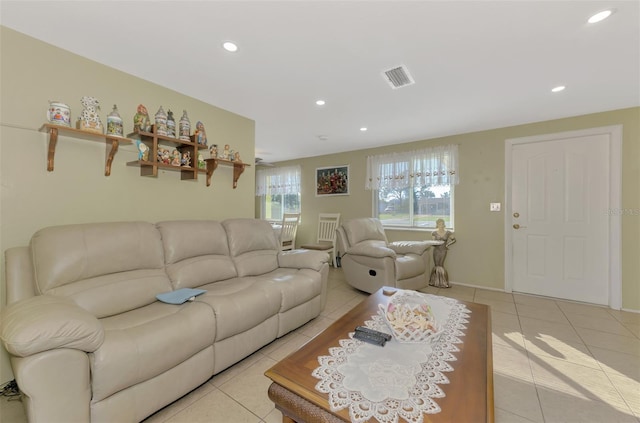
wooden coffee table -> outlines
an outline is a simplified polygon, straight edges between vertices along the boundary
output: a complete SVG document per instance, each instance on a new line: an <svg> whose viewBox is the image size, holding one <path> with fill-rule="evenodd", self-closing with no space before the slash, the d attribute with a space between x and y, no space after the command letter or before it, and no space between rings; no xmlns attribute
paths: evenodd
<svg viewBox="0 0 640 423"><path fill-rule="evenodd" d="M330 410L328 395L315 390L315 386L320 381L311 374L319 366L318 356L329 355L328 348L339 346L339 339L348 339L348 334L376 314L378 309L378 304L387 304L390 297L384 293L384 287L370 296L298 350L279 362L264 374L273 381L267 394L282 413L284 423L299 422L350 422L348 408L334 412ZM451 383L439 385L446 395L444 398L434 398L442 410L437 414L424 414L424 422L494 422L492 351L492 343L489 307L485 305L461 301L471 312L465 335L460 339L464 342L456 345L461 351L454 353L458 360L449 362L455 371L444 373Z"/></svg>

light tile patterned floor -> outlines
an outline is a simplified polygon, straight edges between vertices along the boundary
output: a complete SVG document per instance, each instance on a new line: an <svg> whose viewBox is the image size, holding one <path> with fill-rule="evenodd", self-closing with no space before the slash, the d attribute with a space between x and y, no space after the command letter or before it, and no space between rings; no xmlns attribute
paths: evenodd
<svg viewBox="0 0 640 423"><path fill-rule="evenodd" d="M558 422L640 422L640 314L611 310L600 307L532 296L499 292L456 285L449 289L426 288L425 292L491 305L493 336L495 413L497 422ZM215 376L199 388L148 418L144 423L211 422L232 423L249 422L281 423L281 416L266 395L270 381L262 374L271 366L304 343L362 300L367 295L348 287L339 268L330 270L328 303L321 316L306 325L274 342L232 367ZM20 402L1 399L0 415L5 423L26 421Z"/></svg>

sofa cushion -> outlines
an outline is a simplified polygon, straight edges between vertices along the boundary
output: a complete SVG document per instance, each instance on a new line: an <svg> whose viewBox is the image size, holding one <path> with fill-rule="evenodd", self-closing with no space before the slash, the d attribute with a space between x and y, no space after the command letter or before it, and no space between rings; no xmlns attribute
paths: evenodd
<svg viewBox="0 0 640 423"><path fill-rule="evenodd" d="M236 269L239 277L260 275L275 270L278 266L277 256L279 251L279 247L278 242L272 227L267 221L256 219L229 219L222 222L226 232L231 256L235 264Z"/></svg>
<svg viewBox="0 0 640 423"><path fill-rule="evenodd" d="M367 240L378 240L387 242L387 239L384 230L380 221L374 218L360 218L356 219L346 220L342 225L347 238L350 245L353 246L362 241Z"/></svg>
<svg viewBox="0 0 640 423"><path fill-rule="evenodd" d="M72 297L77 304L99 317L116 314L154 302L156 294L170 290L171 286L164 270L164 255L160 234L153 224L142 222L112 222L103 223L71 225L51 227L40 230L31 238L31 250L36 286L40 293Z"/></svg>
<svg viewBox="0 0 640 423"><path fill-rule="evenodd" d="M198 287L211 282L232 278L237 276L235 265L229 254L227 235L222 225L216 221L174 221L160 222L156 225L160 231L165 252L166 270L174 289Z"/></svg>
<svg viewBox="0 0 640 423"><path fill-rule="evenodd" d="M180 305L173 305L156 302L152 304L100 320L105 330L105 338L101 347L90 355L92 381L93 401L99 401L121 390L152 378L176 366L212 344L215 337L215 319L210 307L196 302L190 302Z"/></svg>
<svg viewBox="0 0 640 423"><path fill-rule="evenodd" d="M322 290L322 276L319 272L309 269L294 269L280 268L272 272L256 277L256 280L261 284L267 284L272 286L280 292L281 300L279 311L280 313L285 312L299 305L303 304L320 295Z"/></svg>
<svg viewBox="0 0 640 423"><path fill-rule="evenodd" d="M213 310L216 320L216 342L246 331L260 324L278 313L281 307L281 291L274 286L264 283L257 278L247 277L218 282L200 287L208 292L195 298L195 302L202 302L208 304Z"/></svg>

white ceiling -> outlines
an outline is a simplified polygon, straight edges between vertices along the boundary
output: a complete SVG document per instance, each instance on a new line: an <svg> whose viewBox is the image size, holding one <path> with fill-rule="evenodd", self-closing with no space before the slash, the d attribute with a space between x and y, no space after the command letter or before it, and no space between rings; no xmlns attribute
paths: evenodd
<svg viewBox="0 0 640 423"><path fill-rule="evenodd" d="M267 161L279 161L425 139L640 105L640 1L630 1L326 1L1 1L0 24L86 57L252 119L256 121L256 155ZM407 66L416 84L392 91L381 73L400 64ZM598 24L587 24L587 17L610 6L617 10L610 18ZM238 44L240 50L232 55L220 47L228 39ZM549 90L558 85L566 85L566 91L554 94ZM315 106L315 99L326 99L326 106Z"/></svg>

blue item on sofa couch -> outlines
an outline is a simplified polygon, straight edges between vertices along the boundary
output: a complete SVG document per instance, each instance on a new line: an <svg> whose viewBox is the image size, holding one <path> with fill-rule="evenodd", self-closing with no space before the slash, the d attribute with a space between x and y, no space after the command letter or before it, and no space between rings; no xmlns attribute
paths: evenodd
<svg viewBox="0 0 640 423"><path fill-rule="evenodd" d="M171 304L182 304L193 299L197 296L202 294L206 292L206 290L198 289L187 288L183 288L177 290L159 294L155 296L160 301Z"/></svg>

